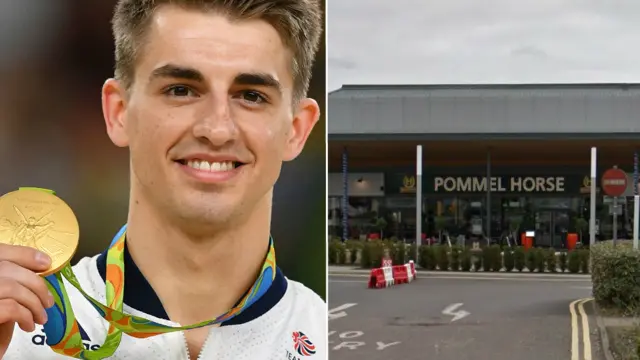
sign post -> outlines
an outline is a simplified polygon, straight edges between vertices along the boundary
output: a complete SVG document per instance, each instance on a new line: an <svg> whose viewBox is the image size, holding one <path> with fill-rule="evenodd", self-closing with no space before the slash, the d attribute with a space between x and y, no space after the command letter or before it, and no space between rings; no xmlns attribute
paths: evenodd
<svg viewBox="0 0 640 360"><path fill-rule="evenodd" d="M592 146L591 151L591 170L590 203L590 218L589 222L590 244L589 242L590 248L595 244L596 222L595 216L596 212L596 170L597 148Z"/></svg>
<svg viewBox="0 0 640 360"><path fill-rule="evenodd" d="M416 167L416 260L418 260L418 256L420 252L419 249L421 245L422 225L422 146L417 144L416 152L417 150Z"/></svg>
<svg viewBox="0 0 640 360"><path fill-rule="evenodd" d="M640 219L640 198L639 194L640 188L639 175L638 160L638 153L637 149L634 153L634 177L633 181L634 195L634 211L633 234L633 245L634 249L638 250L639 246Z"/></svg>
<svg viewBox="0 0 640 360"><path fill-rule="evenodd" d="M614 167L604 172L602 179L602 187L605 194L613 197L613 244L616 245L617 237L617 227L618 197L622 196L625 192L627 187L627 174L615 166Z"/></svg>

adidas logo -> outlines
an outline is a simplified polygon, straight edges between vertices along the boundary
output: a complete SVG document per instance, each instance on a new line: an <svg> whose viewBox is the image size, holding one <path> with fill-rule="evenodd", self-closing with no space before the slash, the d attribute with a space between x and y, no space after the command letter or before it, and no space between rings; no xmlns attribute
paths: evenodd
<svg viewBox="0 0 640 360"><path fill-rule="evenodd" d="M101 346L98 344L93 344L91 340L80 324L79 327L79 332L80 332L83 344L86 350L98 350ZM32 337L32 344L39 346L46 346L46 335L43 327L39 327L40 329L40 334L37 334Z"/></svg>

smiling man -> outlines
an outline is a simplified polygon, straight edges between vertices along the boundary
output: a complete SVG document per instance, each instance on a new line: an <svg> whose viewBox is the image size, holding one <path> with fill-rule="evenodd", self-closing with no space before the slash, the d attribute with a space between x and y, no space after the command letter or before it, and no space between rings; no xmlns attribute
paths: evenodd
<svg viewBox="0 0 640 360"><path fill-rule="evenodd" d="M279 176L283 162L297 158L321 113L315 100L306 98L312 67L322 31L320 3L315 0L119 0L112 23L116 45L116 76L103 85L102 103L107 132L115 145L130 149L131 184L128 222L103 254L81 260L73 269L84 292L104 304L113 303L105 289L105 283L116 288L120 280L124 283L123 312L152 321L158 327L177 327L209 321L207 326L184 331L124 332L112 359L292 359L305 356L326 358L327 308L321 298L303 285L286 278L277 267L270 232L273 187ZM56 330L51 320L51 300L36 272L48 266L36 263L31 249L4 245L0 250L0 276L9 291L0 292L0 357L5 350L4 359L49 359L66 358L50 350ZM113 329L75 287L64 281L86 350L99 350ZM123 253L122 265L111 263L119 248Z"/></svg>

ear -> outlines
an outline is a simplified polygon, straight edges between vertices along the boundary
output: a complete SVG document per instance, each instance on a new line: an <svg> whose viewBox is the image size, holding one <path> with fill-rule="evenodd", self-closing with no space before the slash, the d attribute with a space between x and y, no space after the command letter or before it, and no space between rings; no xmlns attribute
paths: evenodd
<svg viewBox="0 0 640 360"><path fill-rule="evenodd" d="M318 121L320 116L320 109L316 101L309 98L307 98L300 101L297 112L294 116L286 146L283 156L283 161L290 161L295 159L302 151L311 132Z"/></svg>
<svg viewBox="0 0 640 360"><path fill-rule="evenodd" d="M102 91L102 103L103 115L105 120L107 132L113 143L119 147L127 147L129 144L129 140L126 129L126 91L116 79L108 79L103 86Z"/></svg>

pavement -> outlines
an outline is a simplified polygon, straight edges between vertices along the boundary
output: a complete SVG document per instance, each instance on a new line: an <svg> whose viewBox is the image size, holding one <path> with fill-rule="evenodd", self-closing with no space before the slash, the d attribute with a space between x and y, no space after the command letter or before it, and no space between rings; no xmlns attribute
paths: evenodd
<svg viewBox="0 0 640 360"><path fill-rule="evenodd" d="M592 305L590 277L584 275L418 272L418 279L413 282L382 289L366 289L368 272L332 267L329 271L329 326L330 360L370 359L437 360L604 360Z"/></svg>

